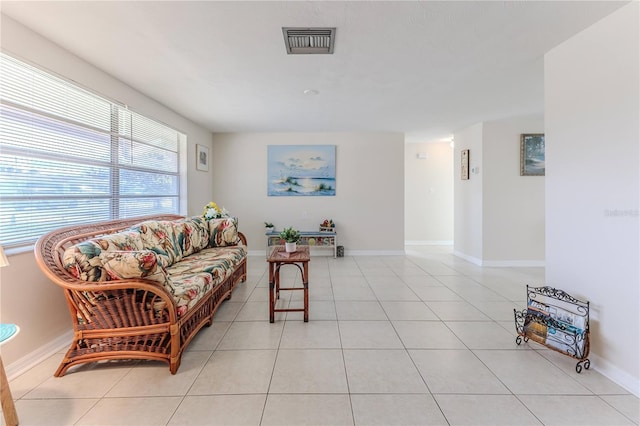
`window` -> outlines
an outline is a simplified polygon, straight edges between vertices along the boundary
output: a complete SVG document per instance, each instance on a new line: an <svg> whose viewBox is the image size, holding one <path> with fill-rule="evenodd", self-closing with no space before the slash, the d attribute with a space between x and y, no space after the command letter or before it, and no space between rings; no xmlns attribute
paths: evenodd
<svg viewBox="0 0 640 426"><path fill-rule="evenodd" d="M185 135L57 77L0 53L0 242L5 248L32 244L44 233L62 226L158 213L179 213L180 207L180 147Z"/></svg>

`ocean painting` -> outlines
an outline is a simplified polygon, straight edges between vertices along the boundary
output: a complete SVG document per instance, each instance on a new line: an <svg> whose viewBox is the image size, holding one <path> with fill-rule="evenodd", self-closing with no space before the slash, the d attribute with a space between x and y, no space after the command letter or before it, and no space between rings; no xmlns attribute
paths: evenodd
<svg viewBox="0 0 640 426"><path fill-rule="evenodd" d="M545 138L544 134L521 134L521 176L545 176Z"/></svg>
<svg viewBox="0 0 640 426"><path fill-rule="evenodd" d="M336 184L335 145L269 145L268 150L268 196L335 196Z"/></svg>

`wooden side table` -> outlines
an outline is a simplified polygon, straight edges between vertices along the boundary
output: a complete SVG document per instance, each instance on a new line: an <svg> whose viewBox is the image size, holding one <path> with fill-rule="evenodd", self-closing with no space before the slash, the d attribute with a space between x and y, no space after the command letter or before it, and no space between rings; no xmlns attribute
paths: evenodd
<svg viewBox="0 0 640 426"><path fill-rule="evenodd" d="M0 400L5 420L6 426L17 426L19 422L14 403L9 386L3 363L0 355ZM0 324L0 345L5 343L15 337L19 332L19 327L14 324Z"/></svg>
<svg viewBox="0 0 640 426"><path fill-rule="evenodd" d="M304 312L304 322L308 322L309 305L308 298L308 266L310 259L309 246L297 246L296 252L286 254L284 246L275 246L271 251L267 259L269 266L269 299L270 323L273 323L275 319L275 312ZM281 290L302 290L304 293L304 307L300 308L276 309L275 306ZM280 287L280 268L285 265L293 265L300 270L303 284L303 288L285 287Z"/></svg>

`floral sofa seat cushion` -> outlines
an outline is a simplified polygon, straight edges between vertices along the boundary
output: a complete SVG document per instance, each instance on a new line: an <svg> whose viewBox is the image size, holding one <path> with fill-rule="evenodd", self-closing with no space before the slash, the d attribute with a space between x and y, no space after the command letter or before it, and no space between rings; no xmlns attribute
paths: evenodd
<svg viewBox="0 0 640 426"><path fill-rule="evenodd" d="M205 272L201 272L193 274L177 275L172 278L170 277L165 287L171 294L177 306L177 313L179 317L183 315L208 293L216 284L215 279L212 274Z"/></svg>
<svg viewBox="0 0 640 426"><path fill-rule="evenodd" d="M181 246L178 242L174 228L174 222L170 221L145 221L131 228L131 229L140 233L144 249L151 250L155 252L166 260L167 265L171 265L181 260L183 256Z"/></svg>
<svg viewBox="0 0 640 426"><path fill-rule="evenodd" d="M63 262L65 269L71 273L74 277L87 281L95 282L102 281L108 281L112 279L105 270L100 256L102 252L121 251L138 251L143 249L142 239L140 234L136 231L129 230L121 232L90 239L77 244L67 249L63 256Z"/></svg>
<svg viewBox="0 0 640 426"><path fill-rule="evenodd" d="M193 306L210 290L223 281L246 256L246 250L244 246L217 248L206 249L184 258L179 262L166 268L167 280L165 287L172 295L178 306L178 315L181 316Z"/></svg>
<svg viewBox="0 0 640 426"><path fill-rule="evenodd" d="M166 268L167 273L170 281L180 276L203 272L212 274L216 283L224 279L246 256L246 247L242 246L233 246L235 247L215 248L208 248L184 258L179 262Z"/></svg>

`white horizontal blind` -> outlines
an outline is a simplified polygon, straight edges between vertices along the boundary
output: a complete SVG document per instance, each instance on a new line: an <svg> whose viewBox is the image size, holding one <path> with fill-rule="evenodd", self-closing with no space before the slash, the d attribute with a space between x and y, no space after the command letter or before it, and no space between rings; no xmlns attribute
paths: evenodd
<svg viewBox="0 0 640 426"><path fill-rule="evenodd" d="M0 242L5 248L33 244L38 237L50 230L69 225L158 213L179 213L179 178L179 142L183 135L171 128L135 113L72 84L4 54L0 54Z"/></svg>

